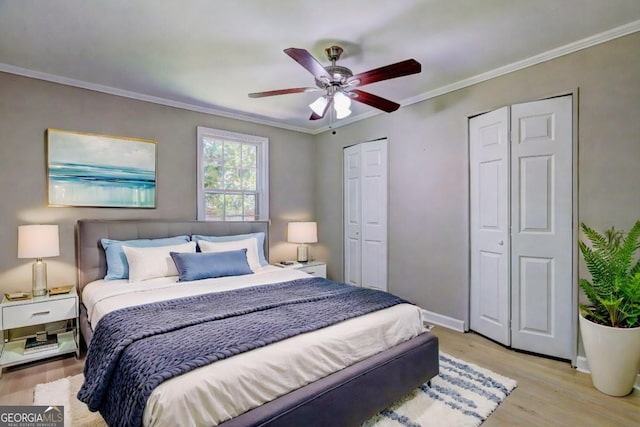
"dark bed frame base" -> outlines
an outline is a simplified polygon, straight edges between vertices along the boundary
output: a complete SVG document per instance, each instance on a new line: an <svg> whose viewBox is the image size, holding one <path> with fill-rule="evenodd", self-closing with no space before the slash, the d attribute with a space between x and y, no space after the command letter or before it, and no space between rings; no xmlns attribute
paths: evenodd
<svg viewBox="0 0 640 427"><path fill-rule="evenodd" d="M287 394L225 422L219 425L226 427L255 426L357 426L439 373L439 356L438 339L428 331L414 338ZM220 236L264 231L267 237L265 241L265 253L268 258L268 222L244 222L240 223L151 220L79 220L77 230L78 291L80 295L84 285L105 276L106 270L105 254L100 243L101 238L124 240L140 238L158 238L186 234L207 234ZM86 343L90 343L92 331L86 317L86 309L81 305L81 331Z"/></svg>
<svg viewBox="0 0 640 427"><path fill-rule="evenodd" d="M247 412L235 418L220 424L221 427L261 426L357 426L438 374L438 338L427 331L415 338L353 365Z"/></svg>

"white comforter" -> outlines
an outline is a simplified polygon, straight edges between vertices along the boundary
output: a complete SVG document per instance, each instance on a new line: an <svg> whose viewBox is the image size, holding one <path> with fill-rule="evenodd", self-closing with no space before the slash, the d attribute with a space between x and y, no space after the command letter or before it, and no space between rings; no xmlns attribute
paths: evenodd
<svg viewBox="0 0 640 427"><path fill-rule="evenodd" d="M215 425L393 346L423 333L421 310L416 306L401 304L390 308L348 320L317 331L300 335L214 363L166 381L154 390L145 407L144 422L145 426L184 426ZM129 284L126 280L92 282L85 287L82 295L91 325L96 325L105 314L119 308L186 296L287 281L309 276L305 272L269 266L252 275L176 283L176 276Z"/></svg>

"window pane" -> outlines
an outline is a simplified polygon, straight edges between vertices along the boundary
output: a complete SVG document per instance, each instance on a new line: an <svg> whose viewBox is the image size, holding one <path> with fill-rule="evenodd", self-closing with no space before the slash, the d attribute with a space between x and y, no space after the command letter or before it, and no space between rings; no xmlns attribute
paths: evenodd
<svg viewBox="0 0 640 427"><path fill-rule="evenodd" d="M203 142L203 152L204 156L203 160L207 163L222 163L222 141L205 138Z"/></svg>
<svg viewBox="0 0 640 427"><path fill-rule="evenodd" d="M223 141L209 138L205 138L203 141L203 165L204 187L208 189L216 188L220 189L224 188L222 170L223 162L222 155Z"/></svg>
<svg viewBox="0 0 640 427"><path fill-rule="evenodd" d="M224 189L229 190L242 190L242 183L240 174L238 168L225 168L224 175L224 183L225 181Z"/></svg>
<svg viewBox="0 0 640 427"><path fill-rule="evenodd" d="M241 166L241 152L242 144L237 142L229 141L225 141L223 148L223 156L225 169L232 168L237 168Z"/></svg>
<svg viewBox="0 0 640 427"><path fill-rule="evenodd" d="M207 219L216 220L224 220L224 194L206 194L205 198L206 200L206 211Z"/></svg>
<svg viewBox="0 0 640 427"><path fill-rule="evenodd" d="M224 178L223 169L221 166L217 166L210 164L205 164L204 169L204 187L208 189L224 189Z"/></svg>
<svg viewBox="0 0 640 427"><path fill-rule="evenodd" d="M225 220L242 220L243 208L243 196L240 194L225 194Z"/></svg>
<svg viewBox="0 0 640 427"><path fill-rule="evenodd" d="M242 168L257 168L257 147L252 144L242 144Z"/></svg>
<svg viewBox="0 0 640 427"><path fill-rule="evenodd" d="M241 189L247 191L257 191L256 174L256 169L243 169L240 171L242 183Z"/></svg>
<svg viewBox="0 0 640 427"><path fill-rule="evenodd" d="M256 208L256 196L251 194L246 194L244 197L244 220L255 220L257 215Z"/></svg>

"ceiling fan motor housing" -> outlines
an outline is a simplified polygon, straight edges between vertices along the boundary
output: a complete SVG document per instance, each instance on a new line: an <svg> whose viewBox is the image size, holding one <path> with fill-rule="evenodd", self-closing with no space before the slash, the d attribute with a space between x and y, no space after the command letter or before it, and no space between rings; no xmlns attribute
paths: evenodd
<svg viewBox="0 0 640 427"><path fill-rule="evenodd" d="M324 67L328 74L332 77L331 81L325 81L325 79L315 79L315 82L318 87L322 89L326 89L331 86L336 86L340 87L346 84L348 79L353 76L353 72L349 68L336 65L336 62L340 57L344 50L339 46L334 45L325 49L326 57L331 61L331 65Z"/></svg>
<svg viewBox="0 0 640 427"><path fill-rule="evenodd" d="M352 71L348 68L341 66L331 65L323 68L332 76L332 81L315 80L317 86L323 89L331 85L336 86L341 86L347 83L347 79L353 76Z"/></svg>

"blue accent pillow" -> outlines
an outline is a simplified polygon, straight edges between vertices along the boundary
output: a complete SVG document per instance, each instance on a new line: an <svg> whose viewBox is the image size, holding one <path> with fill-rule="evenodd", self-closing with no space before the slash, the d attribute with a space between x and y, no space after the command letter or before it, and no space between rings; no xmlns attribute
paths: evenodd
<svg viewBox="0 0 640 427"><path fill-rule="evenodd" d="M185 243L190 241L189 236L184 235L169 238L151 239L139 239L122 241L103 238L101 242L106 254L107 269L107 273L103 280L129 279L129 266L122 246L139 247L154 247L175 245Z"/></svg>
<svg viewBox="0 0 640 427"><path fill-rule="evenodd" d="M264 246L265 238L265 232L257 232L253 233L225 236L217 236L195 235L191 235L191 240L197 243L199 240L203 240L213 242L224 242L242 240L253 237L257 238L258 248L258 261L263 267L269 264L265 256Z"/></svg>
<svg viewBox="0 0 640 427"><path fill-rule="evenodd" d="M176 252L170 252L179 274L179 282L200 280L202 279L253 274L249 266L246 255L247 249L243 248L238 250L223 252L190 253Z"/></svg>

